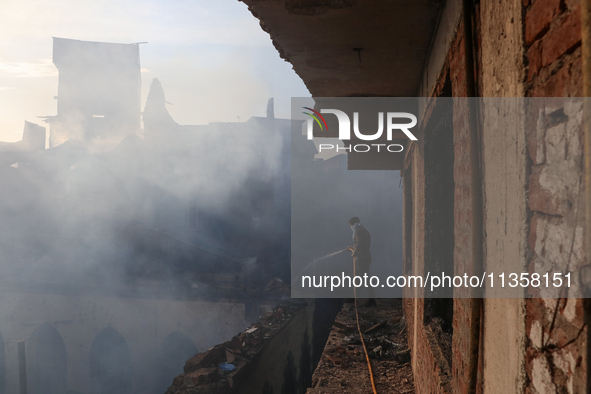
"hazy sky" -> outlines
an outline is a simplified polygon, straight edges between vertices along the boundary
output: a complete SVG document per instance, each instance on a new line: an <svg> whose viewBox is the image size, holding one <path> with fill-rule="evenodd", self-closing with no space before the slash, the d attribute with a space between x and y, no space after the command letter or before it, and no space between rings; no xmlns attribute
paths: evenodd
<svg viewBox="0 0 591 394"><path fill-rule="evenodd" d="M82 0L0 0L0 141L16 141L21 139L24 120L45 125L37 116L55 115L58 71L52 62L52 37L58 37L94 41L125 43L149 42L140 46L142 73L142 111L152 78L157 78L162 82L171 115L181 124L204 124L217 121L245 121L251 116L264 116L268 97L275 97L275 113L277 117L290 118L290 96L309 96L307 89L288 63L280 59L269 38L244 4L236 0L170 0L166 1L114 0L94 1Z"/></svg>

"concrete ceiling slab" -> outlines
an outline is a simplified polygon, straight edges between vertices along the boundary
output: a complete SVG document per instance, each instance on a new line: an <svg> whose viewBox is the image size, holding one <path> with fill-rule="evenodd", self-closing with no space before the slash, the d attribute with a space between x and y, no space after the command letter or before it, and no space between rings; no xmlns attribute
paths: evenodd
<svg viewBox="0 0 591 394"><path fill-rule="evenodd" d="M292 64L295 71L302 79L314 97L373 96L411 97L416 95L425 62L427 58L432 38L443 3L438 0L240 0L247 4L253 15L259 19L262 27L270 36L281 57Z"/></svg>

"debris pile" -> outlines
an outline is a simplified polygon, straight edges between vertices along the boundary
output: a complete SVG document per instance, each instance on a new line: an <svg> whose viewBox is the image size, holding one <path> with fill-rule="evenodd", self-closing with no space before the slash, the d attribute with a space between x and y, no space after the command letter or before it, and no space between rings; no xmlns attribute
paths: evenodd
<svg viewBox="0 0 591 394"><path fill-rule="evenodd" d="M285 283L279 278L274 278L266 285L265 291L269 294L278 298L285 298L289 297L291 292L290 286Z"/></svg>
<svg viewBox="0 0 591 394"><path fill-rule="evenodd" d="M402 312L400 300L378 300L378 307L359 307L360 325L368 351L378 391L384 393L389 392L414 393L413 377L410 363L411 353L407 346L406 325ZM320 362L313 376L312 388L308 389L307 394L342 394L344 389L352 393L372 392L364 353L356 324L354 304L345 304L334 323Z"/></svg>
<svg viewBox="0 0 591 394"><path fill-rule="evenodd" d="M187 361L184 368L184 373L174 379L166 394L226 394L233 393L242 380L248 376L251 364L259 352L281 328L305 306L305 302L288 301L279 305L273 310L262 315L259 321L243 332L226 342L196 355Z"/></svg>

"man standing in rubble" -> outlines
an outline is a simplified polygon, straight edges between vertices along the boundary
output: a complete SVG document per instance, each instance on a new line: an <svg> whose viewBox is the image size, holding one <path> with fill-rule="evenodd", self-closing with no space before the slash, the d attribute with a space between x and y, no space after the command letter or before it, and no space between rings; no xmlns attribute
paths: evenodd
<svg viewBox="0 0 591 394"><path fill-rule="evenodd" d="M351 251L355 266L355 275L363 277L365 273L369 278L370 274L371 255L370 251L371 237L369 231L360 223L360 219L357 217L352 217L349 222L353 232L353 239L354 245L346 248ZM372 287L368 285L367 292L368 290L369 298L365 306L375 306L376 304L374 292Z"/></svg>

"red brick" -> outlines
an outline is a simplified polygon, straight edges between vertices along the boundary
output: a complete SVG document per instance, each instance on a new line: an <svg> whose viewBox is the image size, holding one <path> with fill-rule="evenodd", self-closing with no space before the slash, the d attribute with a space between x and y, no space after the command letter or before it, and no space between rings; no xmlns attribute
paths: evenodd
<svg viewBox="0 0 591 394"><path fill-rule="evenodd" d="M560 12L560 0L536 0L528 11L525 18L525 38L528 45L545 33L554 19Z"/></svg>
<svg viewBox="0 0 591 394"><path fill-rule="evenodd" d="M532 174L530 178L529 187L529 198L528 200L530 209L533 211L543 212L546 213L550 213L548 207L550 205L549 198L544 192L540 184L539 179L539 174Z"/></svg>
<svg viewBox="0 0 591 394"><path fill-rule="evenodd" d="M562 193L555 192L554 194L550 194L551 192L541 186L540 181L540 174L533 174L530 176L529 191L529 199L528 199L530 210L545 213L552 215L566 215L570 212L569 202L564 189Z"/></svg>
<svg viewBox="0 0 591 394"><path fill-rule="evenodd" d="M545 137L546 133L545 129L539 127L538 122L540 114L547 105L545 100L529 100L526 105L525 130L526 130L525 135L528 153L533 165L544 164L546 161Z"/></svg>
<svg viewBox="0 0 591 394"><path fill-rule="evenodd" d="M539 222L543 217L539 213L535 213L532 218L530 227L530 231L528 239L528 243L531 250L535 252L535 247L538 235L537 234L538 226Z"/></svg>
<svg viewBox="0 0 591 394"><path fill-rule="evenodd" d="M534 258L528 262L526 266L527 268L527 272L531 275L535 273L539 273L538 268L539 264L543 264L544 263L537 261L541 258L534 256ZM540 298L541 296L540 291L540 287L533 287L531 286L527 288L526 293L529 296L533 298ZM531 324L527 326L529 332L531 328Z"/></svg>
<svg viewBox="0 0 591 394"><path fill-rule="evenodd" d="M538 122L539 113L544 108L545 104L542 100L530 100L527 105L525 123L526 136L527 150L533 165L543 164L546 162L545 151L545 130L539 129Z"/></svg>
<svg viewBox="0 0 591 394"><path fill-rule="evenodd" d="M585 315L583 303L583 299L576 299L575 312L575 317L572 321L572 325L573 324L577 327L581 327L584 323L584 317ZM572 302L572 299L568 301Z"/></svg>
<svg viewBox="0 0 591 394"><path fill-rule="evenodd" d="M546 324L544 317L546 313L547 309L543 303L542 299L538 298L526 299L526 326L531 328L532 323L535 321L539 321L542 326L545 326Z"/></svg>
<svg viewBox="0 0 591 394"><path fill-rule="evenodd" d="M581 17L580 8L577 8L576 10L570 13L562 20L558 26L553 26L542 39L542 66L546 66L550 64L560 57L565 53L580 44L581 38Z"/></svg>
<svg viewBox="0 0 591 394"><path fill-rule="evenodd" d="M573 10L579 7L581 3L581 0L565 0L564 2L568 10Z"/></svg>
<svg viewBox="0 0 591 394"><path fill-rule="evenodd" d="M580 48L573 54L573 58L568 61L562 68L543 83L533 88L530 94L531 97L578 97L582 96L582 67L580 55Z"/></svg>
<svg viewBox="0 0 591 394"><path fill-rule="evenodd" d="M542 48L541 41L536 41L530 48L527 52L527 56L529 61L528 74L528 82L531 82L534 78L539 72L542 67Z"/></svg>
<svg viewBox="0 0 591 394"><path fill-rule="evenodd" d="M570 339L574 338L574 335L572 336L567 333L563 328L563 327L567 325L562 325L558 327L557 327L553 330L552 335L551 341L556 344L560 347L564 346L566 343L570 341Z"/></svg>

